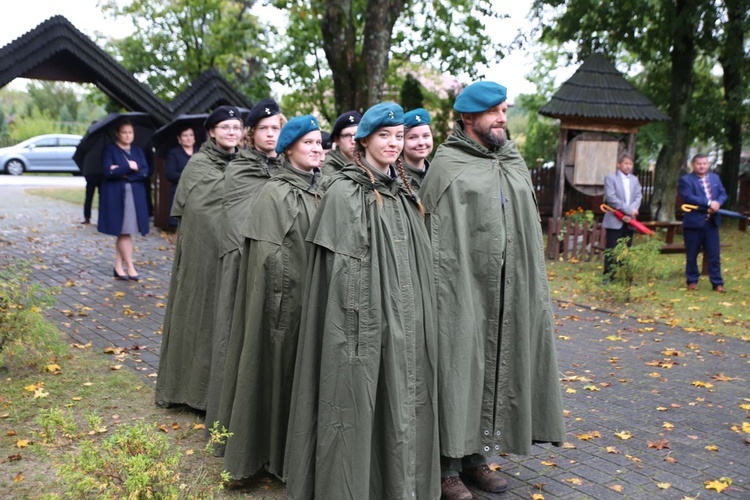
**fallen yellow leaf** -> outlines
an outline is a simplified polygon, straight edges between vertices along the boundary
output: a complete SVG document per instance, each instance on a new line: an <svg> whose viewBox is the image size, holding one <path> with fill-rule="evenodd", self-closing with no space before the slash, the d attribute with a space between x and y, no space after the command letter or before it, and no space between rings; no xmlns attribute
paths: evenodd
<svg viewBox="0 0 750 500"><path fill-rule="evenodd" d="M16 483L23 481L25 479L21 472L18 472L14 477L13 482Z"/></svg>
<svg viewBox="0 0 750 500"><path fill-rule="evenodd" d="M122 367L122 365L118 364L119 365L114 365L110 366L110 370L117 371L115 370L120 370Z"/></svg>
<svg viewBox="0 0 750 500"><path fill-rule="evenodd" d="M52 373L58 373L61 371L61 367L59 365L55 364L49 364L45 366L45 370Z"/></svg>
<svg viewBox="0 0 750 500"><path fill-rule="evenodd" d="M563 480L571 484L578 485L578 486L583 485L583 481L579 478L575 477L574 478L570 478Z"/></svg>
<svg viewBox="0 0 750 500"><path fill-rule="evenodd" d="M714 452L717 452L719 449L717 445L708 445L704 447L706 450Z"/></svg>
<svg viewBox="0 0 750 500"><path fill-rule="evenodd" d="M619 493L621 493L623 490L623 486L618 484L616 485L611 485L610 488L611 489Z"/></svg>
<svg viewBox="0 0 750 500"><path fill-rule="evenodd" d="M707 382L697 381L698 380L694 381L693 381L691 385L698 387L711 388L715 387L711 383Z"/></svg>
<svg viewBox="0 0 750 500"><path fill-rule="evenodd" d="M16 446L19 448L27 448L30 442L29 440L25 440L19 439L18 441L17 439Z"/></svg>
<svg viewBox="0 0 750 500"><path fill-rule="evenodd" d="M194 454L194 450L190 449L189 449L187 450L186 450L185 454L189 456Z"/></svg>
<svg viewBox="0 0 750 500"><path fill-rule="evenodd" d="M656 484L658 488L664 490L668 489L671 487L671 483L665 482L660 482Z"/></svg>
<svg viewBox="0 0 750 500"><path fill-rule="evenodd" d="M705 489L710 490L714 490L720 493L729 486L729 484L716 480L709 480L704 482Z"/></svg>
<svg viewBox="0 0 750 500"><path fill-rule="evenodd" d="M196 430L205 429L205 424L200 423L196 423L194 424L193 425L193 429Z"/></svg>
<svg viewBox="0 0 750 500"><path fill-rule="evenodd" d="M632 434L628 431L620 431L615 433L615 436L622 440L626 440L632 438Z"/></svg>
<svg viewBox="0 0 750 500"><path fill-rule="evenodd" d="M615 447L613 446L609 446L605 448L607 452L613 454L618 454L621 452Z"/></svg>

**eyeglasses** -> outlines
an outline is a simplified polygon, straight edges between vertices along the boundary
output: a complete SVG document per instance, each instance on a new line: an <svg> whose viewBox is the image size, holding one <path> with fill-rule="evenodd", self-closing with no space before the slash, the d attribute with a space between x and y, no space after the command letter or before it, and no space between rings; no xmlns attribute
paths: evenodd
<svg viewBox="0 0 750 500"><path fill-rule="evenodd" d="M340 134L339 138L346 140L352 140L355 134L351 133L347 133L345 134Z"/></svg>
<svg viewBox="0 0 750 500"><path fill-rule="evenodd" d="M236 126L222 125L220 126L214 127L224 132L239 132L243 130L244 129L240 126Z"/></svg>

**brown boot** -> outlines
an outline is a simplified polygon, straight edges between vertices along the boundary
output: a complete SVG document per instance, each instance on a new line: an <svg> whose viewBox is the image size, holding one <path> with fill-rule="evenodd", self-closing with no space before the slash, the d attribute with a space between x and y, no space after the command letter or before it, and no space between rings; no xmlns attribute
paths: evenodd
<svg viewBox="0 0 750 500"><path fill-rule="evenodd" d="M506 490L508 486L507 482L499 471L492 470L486 463L477 467L464 469L461 473L462 479L473 481L477 486L483 490L494 493L500 493Z"/></svg>
<svg viewBox="0 0 750 500"><path fill-rule="evenodd" d="M441 482L442 500L472 500L473 496L458 476L450 476L441 478Z"/></svg>

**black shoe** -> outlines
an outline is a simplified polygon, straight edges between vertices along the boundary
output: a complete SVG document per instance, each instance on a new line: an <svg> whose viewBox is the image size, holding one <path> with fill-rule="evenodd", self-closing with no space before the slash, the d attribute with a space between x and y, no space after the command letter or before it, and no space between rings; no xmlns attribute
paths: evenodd
<svg viewBox="0 0 750 500"><path fill-rule="evenodd" d="M90 224L90 219L86 219L82 222L80 223L82 224Z"/></svg>
<svg viewBox="0 0 750 500"><path fill-rule="evenodd" d="M128 273L127 278L128 279L132 281L139 281L140 277L139 275L129 275Z"/></svg>
<svg viewBox="0 0 750 500"><path fill-rule="evenodd" d="M130 279L128 275L121 275L117 273L116 269L113 268L113 277L114 277L119 280L126 281L127 281Z"/></svg>

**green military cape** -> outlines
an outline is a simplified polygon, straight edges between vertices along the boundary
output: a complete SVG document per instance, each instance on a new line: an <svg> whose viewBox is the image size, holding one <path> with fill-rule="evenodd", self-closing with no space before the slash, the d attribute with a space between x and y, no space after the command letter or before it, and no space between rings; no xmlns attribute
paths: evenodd
<svg viewBox="0 0 750 500"><path fill-rule="evenodd" d="M403 164L412 189L415 193L419 193L422 184L425 176L429 168L430 164L428 160L425 160L425 169L421 170L413 166L408 163L402 157Z"/></svg>
<svg viewBox="0 0 750 500"><path fill-rule="evenodd" d="M227 341L231 327L244 237L240 233L245 220L251 212L251 207L261 189L278 169L282 162L282 157L268 158L266 154L253 148L240 150L233 160L227 165L225 177L220 230L220 240L222 245L216 281L216 311L213 330L213 346L211 352L211 372L206 410L207 434L217 417L225 368ZM221 453L221 448L216 446L217 453Z"/></svg>
<svg viewBox="0 0 750 500"><path fill-rule="evenodd" d="M351 160L337 148L338 149L331 150L327 155L321 167L321 172L324 177L331 176L344 168L347 164L351 163Z"/></svg>
<svg viewBox="0 0 750 500"><path fill-rule="evenodd" d="M534 191L528 170L515 145L511 141L494 154L469 138L458 121L453 134L437 151L420 192L427 214L427 225L431 239L436 289L439 354L439 404L441 456L460 457L475 453L489 456L501 453L529 454L534 442L563 443L565 431L554 340L551 304L545 268L541 225Z"/></svg>
<svg viewBox="0 0 750 500"><path fill-rule="evenodd" d="M436 387L436 339L434 334L429 241L420 212L400 181L376 172L376 188L382 195L383 207L378 206L368 175L359 167L350 164L334 177L313 221L307 239L314 244L308 267L308 282L304 297L285 464L289 499L398 499L411 498L436 499L440 497Z"/></svg>
<svg viewBox="0 0 750 500"><path fill-rule="evenodd" d="M227 439L223 466L235 480L252 476L264 467L282 479L289 410L308 256L310 245L305 239L319 199L315 191L319 174L304 174L285 162L277 175L264 186L252 207L253 215L247 219L241 234L245 237L231 333L228 339L226 355L226 372L221 390L219 420L233 435Z"/></svg>
<svg viewBox="0 0 750 500"><path fill-rule="evenodd" d="M179 220L178 233L164 322L155 401L160 405L185 404L203 411L206 407L210 370L212 338L216 299L215 284L220 250L219 227L224 186L224 171L233 154L221 149L210 139L190 159L183 171L175 196L171 214Z"/></svg>

